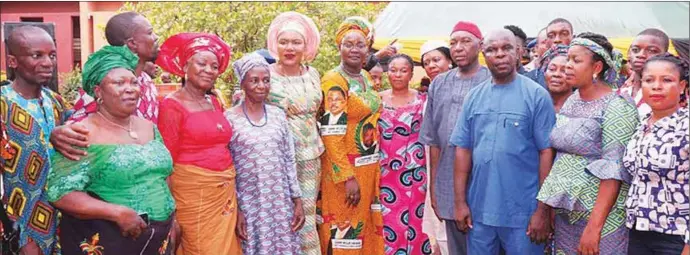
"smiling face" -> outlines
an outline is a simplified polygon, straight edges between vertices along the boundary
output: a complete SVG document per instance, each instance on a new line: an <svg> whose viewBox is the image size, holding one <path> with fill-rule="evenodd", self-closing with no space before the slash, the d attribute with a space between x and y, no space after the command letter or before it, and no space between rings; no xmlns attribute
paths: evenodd
<svg viewBox="0 0 690 255"><path fill-rule="evenodd" d="M650 58L664 53L664 45L662 39L652 35L638 35L633 41L628 52L628 58L632 68L636 72L641 73L643 67L646 61Z"/></svg>
<svg viewBox="0 0 690 255"><path fill-rule="evenodd" d="M428 77L432 80L439 74L445 72L449 70L451 65L451 60L446 57L441 51L437 50L433 50L424 54L422 61L424 65L424 69Z"/></svg>
<svg viewBox="0 0 690 255"><path fill-rule="evenodd" d="M360 32L354 31L349 31L344 37L339 47L341 56L341 59L344 64L352 68L361 68L363 64L367 54L368 48L365 38Z"/></svg>
<svg viewBox="0 0 690 255"><path fill-rule="evenodd" d="M278 44L277 48L279 57L279 63L288 66L298 65L302 62L304 53L306 49L305 41L303 36L297 32L288 30L283 32L278 35Z"/></svg>
<svg viewBox="0 0 690 255"><path fill-rule="evenodd" d="M452 33L450 37L450 47L451 57L457 66L463 68L469 66L473 64L478 60L480 45L480 40L476 37L470 33L465 31L457 31Z"/></svg>
<svg viewBox="0 0 690 255"><path fill-rule="evenodd" d="M567 61L567 56L557 56L551 60L548 64L545 74L545 80L547 84L548 91L552 94L559 94L568 93L572 91L572 87L566 83L565 77L565 73Z"/></svg>
<svg viewBox="0 0 690 255"><path fill-rule="evenodd" d="M343 91L339 90L329 90L327 96L328 103L329 107L329 110L332 115L337 115L343 112L343 111L345 107L345 96Z"/></svg>
<svg viewBox="0 0 690 255"><path fill-rule="evenodd" d="M204 51L197 53L188 60L186 66L187 67L185 72L187 76L188 83L193 86L198 86L201 90L207 91L213 88L216 80L219 76L219 63L216 55L208 51Z"/></svg>
<svg viewBox="0 0 690 255"><path fill-rule="evenodd" d="M406 89L409 87L409 83L412 77L413 73L413 68L408 61L401 57L392 60L389 64L388 76L392 88L396 90Z"/></svg>
<svg viewBox="0 0 690 255"><path fill-rule="evenodd" d="M99 107L102 107L111 114L119 116L124 116L131 115L135 111L140 95L140 87L133 72L124 68L115 68L110 70L98 86L94 87L94 91L96 98L100 98L102 102Z"/></svg>
<svg viewBox="0 0 690 255"><path fill-rule="evenodd" d="M653 111L665 111L679 106L680 96L682 92L689 83L685 80L681 80L681 77L677 67L671 62L657 60L652 62L647 63L642 72L641 81L642 93L644 102L648 104Z"/></svg>

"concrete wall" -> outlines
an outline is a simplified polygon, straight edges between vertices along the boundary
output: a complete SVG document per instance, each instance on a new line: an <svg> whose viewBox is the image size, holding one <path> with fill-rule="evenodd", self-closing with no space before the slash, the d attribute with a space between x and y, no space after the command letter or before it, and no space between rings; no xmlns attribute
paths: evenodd
<svg viewBox="0 0 690 255"><path fill-rule="evenodd" d="M104 30L108 20L117 13L117 10L121 8L124 2L80 2L80 22L81 30L82 46L81 59L84 64L90 54L108 44L105 38Z"/></svg>
<svg viewBox="0 0 690 255"><path fill-rule="evenodd" d="M58 72L67 72L71 71L73 63L72 44L72 16L79 16L79 2L0 2L0 23L9 22L20 22L22 17L43 18L43 22L51 22L55 24L55 30L58 64ZM0 69L5 70L5 51L4 42L0 48ZM0 38L4 38L4 32L0 32Z"/></svg>
<svg viewBox="0 0 690 255"><path fill-rule="evenodd" d="M58 64L58 72L68 72L72 70L74 61L72 49L72 17L75 16L79 17L80 28L81 48L80 56L75 56L81 59L81 64L85 63L91 53L107 44L104 33L104 29L107 22L125 2L0 2L0 22L20 22L22 17L43 18L43 22L50 22L55 23L55 28ZM4 42L0 48L0 69L5 70L5 55ZM4 35L0 31L0 38Z"/></svg>

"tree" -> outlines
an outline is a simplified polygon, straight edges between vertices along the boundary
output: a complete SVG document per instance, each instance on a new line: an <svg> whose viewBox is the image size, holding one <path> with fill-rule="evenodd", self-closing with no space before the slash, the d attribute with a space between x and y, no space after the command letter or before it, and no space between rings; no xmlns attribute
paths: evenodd
<svg viewBox="0 0 690 255"><path fill-rule="evenodd" d="M280 13L290 11L296 11L311 17L319 29L321 36L321 42L318 57L310 64L323 73L335 67L339 63L338 52L334 37L337 27L348 16L362 16L368 18L372 23L376 16L387 4L383 2L147 2L131 3L127 2L120 11L135 11L144 15L151 21L155 31L160 36L160 42L173 35L182 32L204 32L217 34L233 47L233 59L237 59L248 53L265 47L267 31L271 21ZM230 68L222 75L217 87L226 93L231 93L233 81L232 72Z"/></svg>

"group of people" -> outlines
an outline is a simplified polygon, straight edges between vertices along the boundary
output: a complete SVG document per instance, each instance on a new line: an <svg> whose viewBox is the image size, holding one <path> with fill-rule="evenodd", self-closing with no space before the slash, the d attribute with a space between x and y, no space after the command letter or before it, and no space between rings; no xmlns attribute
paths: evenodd
<svg viewBox="0 0 690 255"><path fill-rule="evenodd" d="M526 50L526 35L515 25L483 34L473 22L459 21L450 32L449 41L429 41L422 46L421 63L431 83L422 91L409 88L416 63L390 46L375 54L368 53L374 38L372 23L361 17L349 17L339 25L335 37L341 64L322 75L308 63L317 56L320 43L319 31L311 18L296 12L281 13L269 25L266 46L274 64L257 50L231 63L232 48L216 34L183 32L166 39L160 46L150 22L142 15L129 11L114 15L104 29L109 45L93 53L84 65L80 95L71 110L60 96L41 85L53 77L56 49L52 38L40 28L24 25L8 35L8 62L16 78L2 89L3 202L20 235L18 254L397 254L679 254L687 246L689 214L688 63L668 53L669 39L661 30L649 29L636 36L628 55L632 76L620 78L621 57L603 35L587 32L575 35L572 25L565 19L555 19L538 35L539 55L526 69L519 60ZM182 79L182 88L158 102L155 84L145 70L149 62ZM232 107L225 108L214 91L214 82L231 66L239 85ZM385 57L390 89L381 92L370 71ZM486 66L479 65L479 53L485 56Z"/></svg>

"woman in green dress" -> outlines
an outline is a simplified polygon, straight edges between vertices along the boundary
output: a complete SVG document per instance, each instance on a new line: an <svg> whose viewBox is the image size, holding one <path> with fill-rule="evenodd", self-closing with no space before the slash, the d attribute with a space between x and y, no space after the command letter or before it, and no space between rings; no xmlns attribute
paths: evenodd
<svg viewBox="0 0 690 255"><path fill-rule="evenodd" d="M83 69L83 87L86 92L95 97L98 104L97 114L90 115L83 121L74 125L83 125L89 130L87 155L78 161L72 161L59 154L52 157L53 169L48 178L48 198L62 213L59 237L63 255L99 254L170 254L172 246L167 244L171 237L175 204L166 181L172 170L172 158L163 143L157 129L152 122L133 115L140 92L133 70L139 59L125 47L106 46L90 56Z"/></svg>

